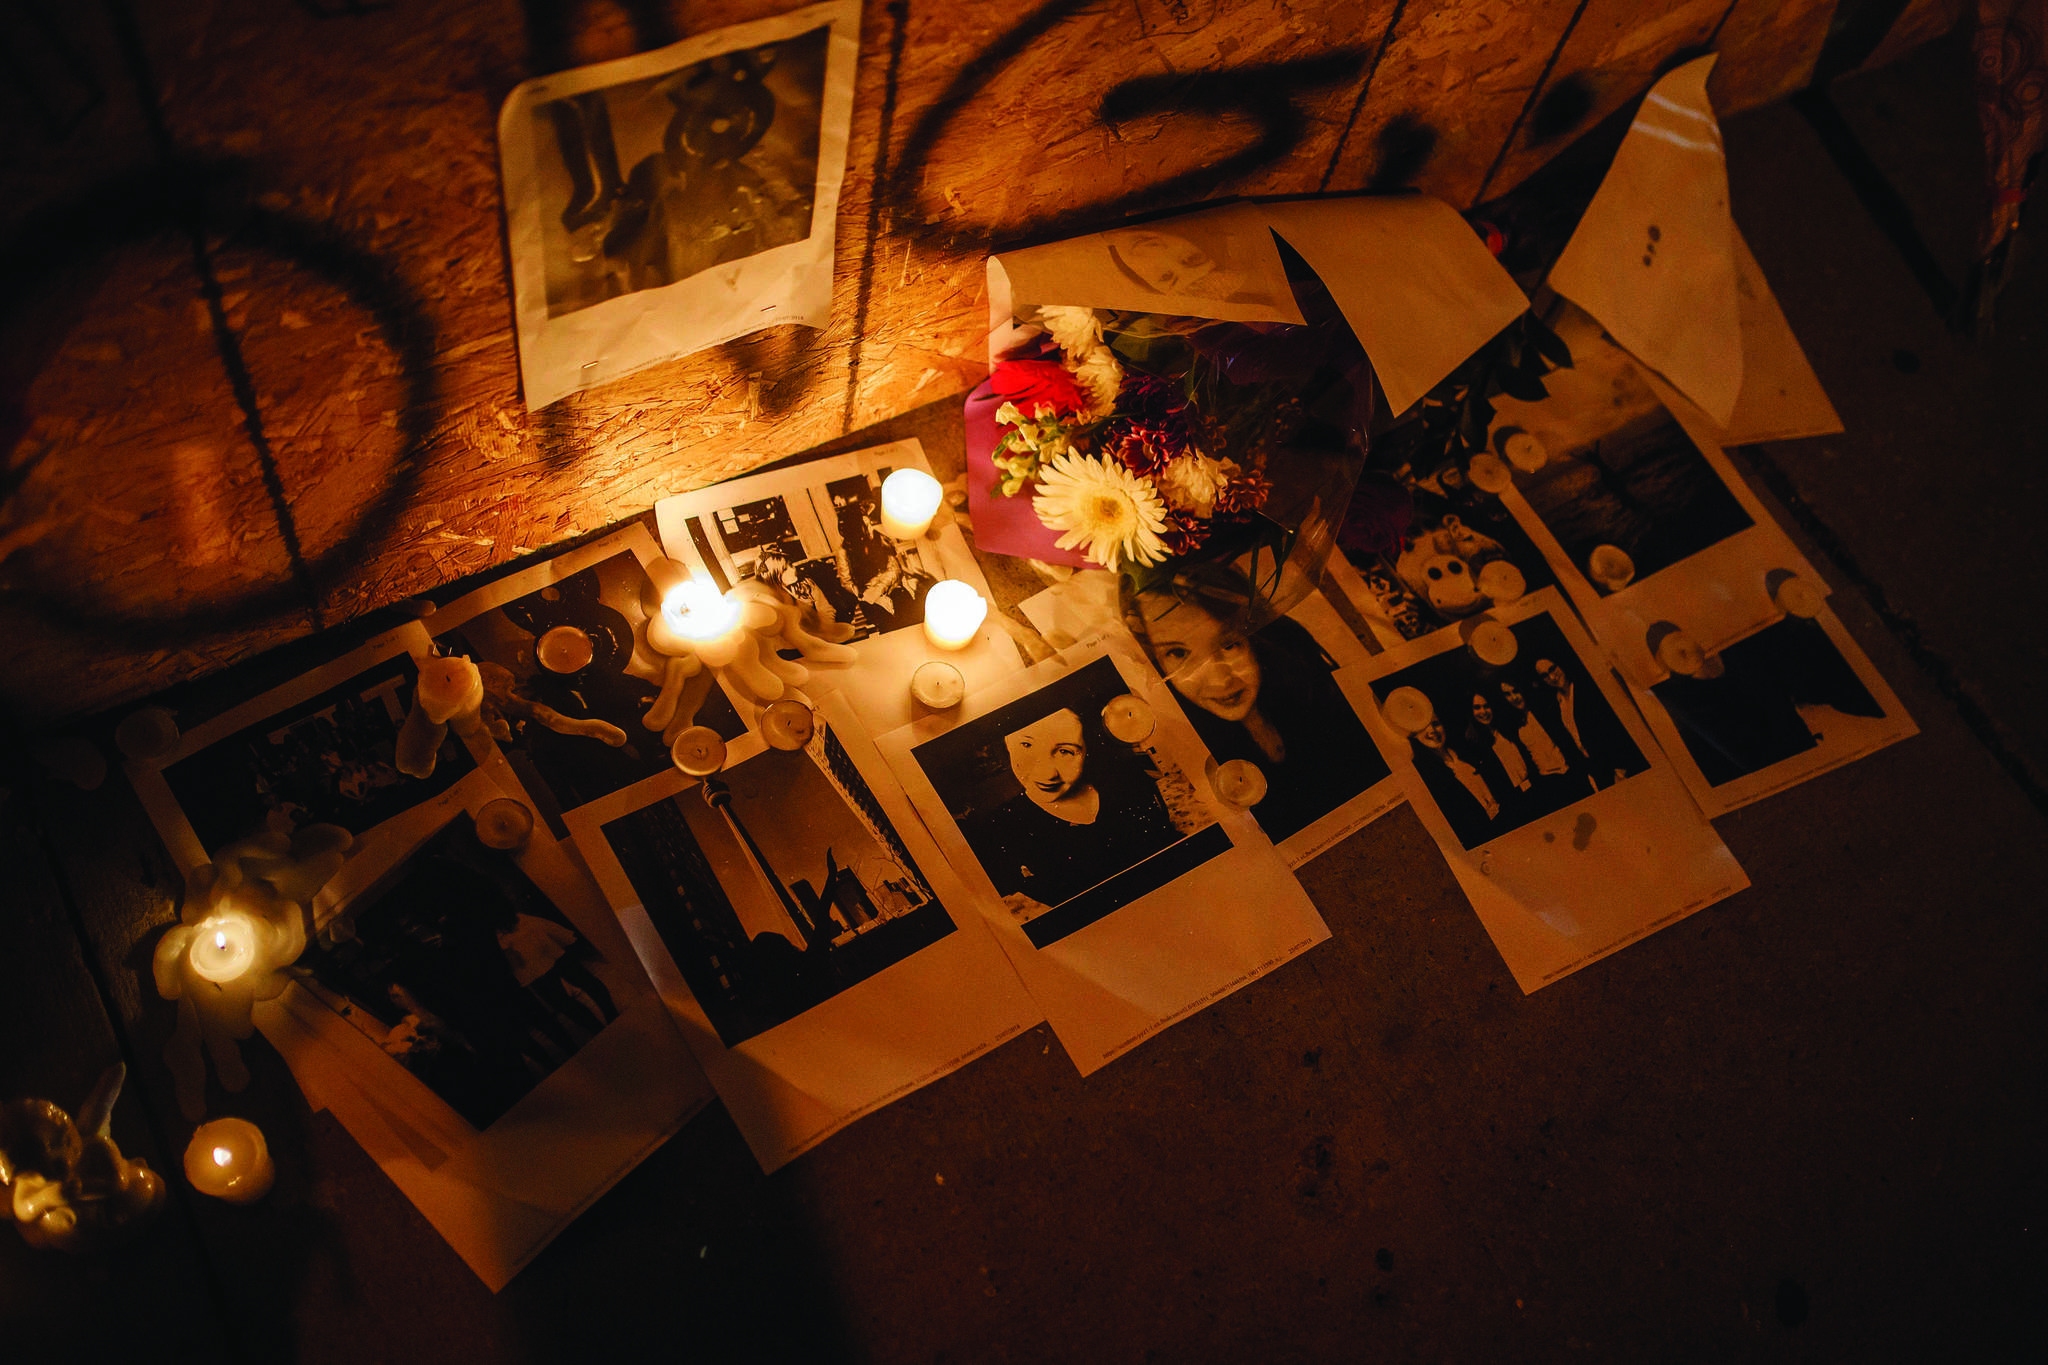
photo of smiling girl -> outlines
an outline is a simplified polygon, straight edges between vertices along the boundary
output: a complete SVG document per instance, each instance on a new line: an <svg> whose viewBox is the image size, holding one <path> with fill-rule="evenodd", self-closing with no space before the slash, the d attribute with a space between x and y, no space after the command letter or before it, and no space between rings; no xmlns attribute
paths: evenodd
<svg viewBox="0 0 2048 1365"><path fill-rule="evenodd" d="M1247 636L1234 624L1252 592L1240 573L1225 565L1191 565L1159 590L1138 594L1126 604L1125 623L1182 702L1189 721L1218 763L1242 759L1255 764L1266 779L1268 791L1252 812L1270 839L1280 843L1389 777L1391 771L1333 677L1338 664L1302 623L1280 616Z"/></svg>

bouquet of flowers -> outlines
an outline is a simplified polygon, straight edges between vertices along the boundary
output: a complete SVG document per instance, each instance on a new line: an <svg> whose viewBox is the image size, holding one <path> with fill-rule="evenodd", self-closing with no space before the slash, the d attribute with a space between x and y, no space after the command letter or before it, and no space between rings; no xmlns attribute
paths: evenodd
<svg viewBox="0 0 2048 1365"><path fill-rule="evenodd" d="M991 377L966 402L969 501L979 547L1073 567L1091 563L1118 573L1126 603L1227 568L1243 599L1229 632L1248 633L1293 607L1318 581L1366 462L1367 434L1382 392L1390 407L1408 408L1524 310L1528 303L1470 228L1449 206L1416 195L1229 205L990 257Z"/></svg>
<svg viewBox="0 0 2048 1365"><path fill-rule="evenodd" d="M1323 556L1363 459L1374 390L1366 354L1324 295L1306 324L1246 323L1058 305L1037 308L1042 334L993 366L990 383L999 438L992 453L1004 497L1029 496L1039 521L1059 535L1055 545L1126 576L1135 591L1187 560L1250 560L1269 597L1289 559Z"/></svg>

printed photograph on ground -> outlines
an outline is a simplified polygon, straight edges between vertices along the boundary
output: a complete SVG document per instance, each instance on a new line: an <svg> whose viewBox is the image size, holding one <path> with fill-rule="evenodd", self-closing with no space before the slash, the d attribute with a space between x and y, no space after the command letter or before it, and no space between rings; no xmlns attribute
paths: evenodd
<svg viewBox="0 0 2048 1365"><path fill-rule="evenodd" d="M672 761L660 731L647 729L642 720L660 692L663 662L643 648L636 659L636 632L644 622L641 593L648 579L633 551L624 550L442 630L435 638L443 654L469 656L482 674L493 736L557 838L566 836L563 813L666 769ZM712 687L696 718L729 742L745 732L745 723L722 690Z"/></svg>
<svg viewBox="0 0 2048 1365"><path fill-rule="evenodd" d="M691 544L721 591L745 576L779 583L828 622L852 625L855 640L922 623L924 597L941 576L927 541L894 542L881 533L879 488L890 467L856 471L817 485L688 516L682 523Z"/></svg>
<svg viewBox="0 0 2048 1365"><path fill-rule="evenodd" d="M468 816L459 816L346 908L302 959L316 995L479 1130L488 1128L620 1015L614 989L625 991L627 978L601 958L507 854L483 847Z"/></svg>
<svg viewBox="0 0 2048 1365"><path fill-rule="evenodd" d="M954 924L848 753L822 721L807 748L797 753L768 749L710 778L604 823L600 830L652 924L722 1042L729 1048L787 1021L956 931Z"/></svg>
<svg viewBox="0 0 2048 1365"><path fill-rule="evenodd" d="M203 847L210 851L261 829L272 815L286 817L294 829L317 822L337 825L358 836L446 791L476 766L458 738L443 741L433 773L424 780L407 776L395 766L396 739L411 705L418 671L412 656L402 653L369 666L350 677L164 766L159 774Z"/></svg>
<svg viewBox="0 0 2048 1365"><path fill-rule="evenodd" d="M911 753L1003 902L1034 944L1041 948L1173 880L1232 847L1179 767L1149 744L1154 722L1149 706L1133 696L1112 661L1104 657L912 749Z"/></svg>
<svg viewBox="0 0 2048 1365"><path fill-rule="evenodd" d="M1649 764L1553 619L1539 614L1510 627L1517 646L1505 665L1488 664L1473 648L1452 648L1373 681L1372 690L1388 720L1407 733L1417 772L1460 843L1469 851L1649 769Z"/></svg>

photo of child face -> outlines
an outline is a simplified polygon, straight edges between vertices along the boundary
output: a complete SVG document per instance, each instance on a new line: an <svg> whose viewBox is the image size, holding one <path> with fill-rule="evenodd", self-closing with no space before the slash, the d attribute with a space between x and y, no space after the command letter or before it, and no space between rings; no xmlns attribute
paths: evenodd
<svg viewBox="0 0 2048 1365"><path fill-rule="evenodd" d="M1047 807L1079 793L1086 752L1079 715L1069 709L1063 709L1004 736L1011 768L1030 800Z"/></svg>
<svg viewBox="0 0 2048 1365"><path fill-rule="evenodd" d="M1145 619L1146 637L1157 664L1177 693L1219 719L1240 723L1255 709L1260 689L1261 669L1248 639L1195 604L1160 595L1147 595L1138 602Z"/></svg>

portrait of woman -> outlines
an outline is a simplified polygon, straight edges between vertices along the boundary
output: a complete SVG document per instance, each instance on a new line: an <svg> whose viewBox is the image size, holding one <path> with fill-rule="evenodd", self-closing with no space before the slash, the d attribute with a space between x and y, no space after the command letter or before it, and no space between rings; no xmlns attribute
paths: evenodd
<svg viewBox="0 0 2048 1365"><path fill-rule="evenodd" d="M1526 805L1532 792L1533 768L1528 755L1514 737L1503 729L1491 698L1484 690L1474 692L1469 698L1469 720L1465 730L1463 748L1479 766L1493 789L1510 808Z"/></svg>
<svg viewBox="0 0 2048 1365"><path fill-rule="evenodd" d="M1219 763L1244 758L1257 766L1267 779L1267 793L1252 812L1270 839L1280 843L1387 777L1391 772L1333 677L1336 665L1303 624L1281 616L1246 637L1234 624L1252 592L1241 575L1223 565L1199 565L1177 574L1166 590L1136 595L1126 605L1125 622L1180 699L1194 729Z"/></svg>
<svg viewBox="0 0 2048 1365"><path fill-rule="evenodd" d="M962 821L962 831L1013 916L1024 922L1137 864L1180 839L1155 779L1134 750L1110 737L1098 716L1063 707L1008 731L1002 738L1018 792L998 806Z"/></svg>
<svg viewBox="0 0 2048 1365"><path fill-rule="evenodd" d="M1111 261L1123 276L1146 291L1164 296L1226 301L1258 301L1264 298L1241 269L1232 268L1228 238L1218 238L1206 246L1178 233L1140 228L1107 234L1106 242Z"/></svg>

